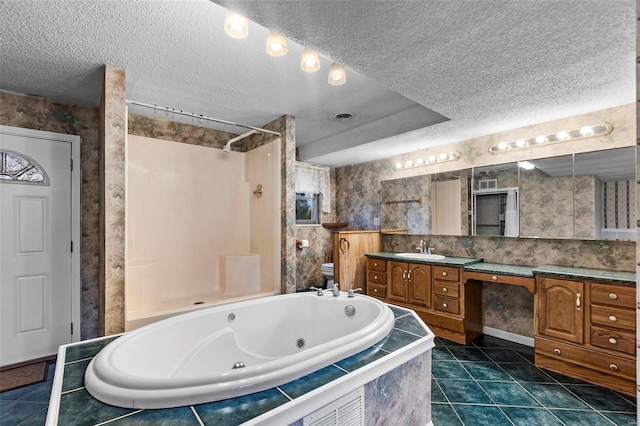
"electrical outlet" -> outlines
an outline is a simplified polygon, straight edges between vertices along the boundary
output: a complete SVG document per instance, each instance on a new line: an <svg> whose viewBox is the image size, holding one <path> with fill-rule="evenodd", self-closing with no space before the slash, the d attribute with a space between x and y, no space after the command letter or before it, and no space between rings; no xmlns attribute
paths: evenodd
<svg viewBox="0 0 640 426"><path fill-rule="evenodd" d="M380 219L379 217L375 217L374 220L374 226L380 226Z"/></svg>

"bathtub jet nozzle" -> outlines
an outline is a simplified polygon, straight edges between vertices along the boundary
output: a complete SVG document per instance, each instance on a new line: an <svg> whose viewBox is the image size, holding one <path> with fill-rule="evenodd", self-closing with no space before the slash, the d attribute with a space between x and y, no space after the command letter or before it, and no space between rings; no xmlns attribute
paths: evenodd
<svg viewBox="0 0 640 426"><path fill-rule="evenodd" d="M232 369L236 369L245 368L245 364L242 362L237 362L233 365Z"/></svg>

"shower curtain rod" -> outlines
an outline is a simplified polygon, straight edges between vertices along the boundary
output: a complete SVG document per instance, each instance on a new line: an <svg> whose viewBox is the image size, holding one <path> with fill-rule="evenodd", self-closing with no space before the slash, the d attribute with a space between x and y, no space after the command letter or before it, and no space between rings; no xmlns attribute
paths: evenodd
<svg viewBox="0 0 640 426"><path fill-rule="evenodd" d="M280 133L273 131L256 127L237 123L225 120L209 117L202 115L188 112L184 112L181 110L176 110L171 108L158 106L130 100L125 100L125 103L129 105L135 105L153 109L191 117L208 121L218 122L217 123L250 129L260 132L280 136Z"/></svg>

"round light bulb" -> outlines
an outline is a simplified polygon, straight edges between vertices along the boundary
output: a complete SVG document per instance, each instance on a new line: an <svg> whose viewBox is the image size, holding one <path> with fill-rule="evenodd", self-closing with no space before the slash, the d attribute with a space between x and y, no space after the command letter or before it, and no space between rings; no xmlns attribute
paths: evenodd
<svg viewBox="0 0 640 426"><path fill-rule="evenodd" d="M416 164L419 165L420 165L424 164L424 160L421 158L420 158L416 160Z"/></svg>
<svg viewBox="0 0 640 426"><path fill-rule="evenodd" d="M580 129L580 134L583 136L588 136L593 134L593 130L592 128L588 126L585 126Z"/></svg>
<svg viewBox="0 0 640 426"><path fill-rule="evenodd" d="M536 143L541 144L547 142L547 138L546 137L541 135L541 136L536 137Z"/></svg>
<svg viewBox="0 0 640 426"><path fill-rule="evenodd" d="M444 160L447 159L447 154L443 154L445 153L441 154L440 154L439 158L440 160Z"/></svg>
<svg viewBox="0 0 640 426"><path fill-rule="evenodd" d="M285 37L273 31L269 31L267 38L267 53L272 56L276 57L280 57L284 56L287 52L287 41Z"/></svg>
<svg viewBox="0 0 640 426"><path fill-rule="evenodd" d="M502 142L498 144L498 149L503 150L507 149L508 148L508 144L506 142Z"/></svg>
<svg viewBox="0 0 640 426"><path fill-rule="evenodd" d="M395 165L395 169L399 170L400 169L404 166L403 165L402 163L396 163Z"/></svg>
<svg viewBox="0 0 640 426"><path fill-rule="evenodd" d="M526 145L526 141L523 139L518 139L516 142L516 146L518 147L522 147Z"/></svg>
<svg viewBox="0 0 640 426"><path fill-rule="evenodd" d="M328 80L329 84L336 86L343 85L346 81L346 75L345 70L343 65L333 62L330 67Z"/></svg>
<svg viewBox="0 0 640 426"><path fill-rule="evenodd" d="M405 167L411 167L413 166L413 162L412 161L408 161L404 164L406 164Z"/></svg>
<svg viewBox="0 0 640 426"><path fill-rule="evenodd" d="M248 35L248 20L240 15L230 11L227 11L225 21L225 26L224 26L226 34L232 38L237 39L245 39Z"/></svg>
<svg viewBox="0 0 640 426"><path fill-rule="evenodd" d="M436 157L434 156L430 156L428 159L429 162L432 163L436 161Z"/></svg>
<svg viewBox="0 0 640 426"><path fill-rule="evenodd" d="M565 140L569 138L569 133L566 131L561 131L557 133L557 138L560 140Z"/></svg>
<svg viewBox="0 0 640 426"><path fill-rule="evenodd" d="M310 49L304 48L301 59L301 69L306 72L310 73L318 71L320 68L320 61L318 53L315 52Z"/></svg>

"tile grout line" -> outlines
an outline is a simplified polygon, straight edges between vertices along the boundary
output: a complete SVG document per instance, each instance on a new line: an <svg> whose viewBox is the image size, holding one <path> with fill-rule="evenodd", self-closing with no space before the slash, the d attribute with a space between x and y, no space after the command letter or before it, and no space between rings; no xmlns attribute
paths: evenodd
<svg viewBox="0 0 640 426"><path fill-rule="evenodd" d="M457 411L455 409L453 405L444 391L438 382L438 380L434 378L433 380L438 386L448 404L460 422L462 426L466 426L465 425Z"/></svg>
<svg viewBox="0 0 640 426"><path fill-rule="evenodd" d="M276 389L281 393L287 398L290 400L288 401L293 401L293 398L291 397L278 386L276 386Z"/></svg>
<svg viewBox="0 0 640 426"><path fill-rule="evenodd" d="M142 412L145 410L136 410L138 411L133 411L131 412L115 418L113 418L103 422L97 423L93 426L99 426L111 423L115 421L123 419Z"/></svg>
<svg viewBox="0 0 640 426"><path fill-rule="evenodd" d="M582 402L588 407L592 409L592 410L596 412L612 424L615 425L616 423L611 420L600 412L600 410L596 410L593 406L586 401L581 398L576 394L569 389L563 384L558 382L558 386L559 385L568 392Z"/></svg>
<svg viewBox="0 0 640 426"><path fill-rule="evenodd" d="M190 407L200 426L205 426L204 423L197 412L197 411L193 405Z"/></svg>

